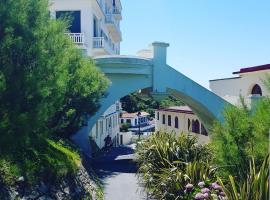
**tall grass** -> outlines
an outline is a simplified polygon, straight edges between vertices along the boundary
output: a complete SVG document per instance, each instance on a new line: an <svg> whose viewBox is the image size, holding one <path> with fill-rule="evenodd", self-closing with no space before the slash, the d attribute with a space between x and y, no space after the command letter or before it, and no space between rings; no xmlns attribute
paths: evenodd
<svg viewBox="0 0 270 200"><path fill-rule="evenodd" d="M229 177L229 181L226 183L220 179L219 182L220 182L227 197L231 200L268 200L269 198L269 155L267 155L259 169L256 169L254 158L250 159L249 172L247 175L247 179L240 183L240 184L236 182L234 177L230 175Z"/></svg>

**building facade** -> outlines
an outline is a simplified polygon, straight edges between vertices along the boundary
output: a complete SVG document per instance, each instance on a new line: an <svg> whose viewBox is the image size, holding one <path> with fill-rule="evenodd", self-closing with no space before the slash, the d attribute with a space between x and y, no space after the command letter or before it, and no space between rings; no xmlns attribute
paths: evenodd
<svg viewBox="0 0 270 200"><path fill-rule="evenodd" d="M122 18L121 13L122 9L120 0L52 0L50 2L50 13L51 17L55 19L64 18L68 17L70 24L66 34L70 37L73 42L77 44L79 48L83 50L87 56L98 56L112 54L120 54L120 43L122 39L122 36L120 28L120 22Z"/></svg>
<svg viewBox="0 0 270 200"><path fill-rule="evenodd" d="M210 88L213 92L226 100L234 105L240 105L240 96L242 96L248 106L251 106L253 101L256 100L262 96L269 96L270 93L266 86L264 82L266 78L270 76L270 64L265 64L267 65L262 65L253 67L243 68L236 72L232 73L239 76L228 78L210 80Z"/></svg>
<svg viewBox="0 0 270 200"><path fill-rule="evenodd" d="M126 123L130 124L130 128L127 130L134 132L138 132L140 126L140 131L143 132L153 131L155 127L155 125L149 121L150 114L146 112L133 113L129 113L124 111L124 112L121 113L120 118L120 123L122 124Z"/></svg>
<svg viewBox="0 0 270 200"><path fill-rule="evenodd" d="M92 57L107 55L116 55L120 54L120 43L122 39L122 36L120 28L120 22L122 19L121 11L122 11L121 1L119 0L50 0L49 8L50 14L53 19L66 19L70 23L66 34L77 47L83 51L84 55ZM104 139L108 134L112 139L113 143L115 146L119 144L119 115L121 110L121 106L120 102L116 102L104 112L101 118L99 118L89 134L96 143L99 148L104 147Z"/></svg>
<svg viewBox="0 0 270 200"><path fill-rule="evenodd" d="M188 106L174 106L176 107L171 107L163 109L159 109L155 111L156 129L158 131L173 132L177 135L183 134L187 134L198 137L198 142L202 144L205 143L209 142L209 137L207 131L204 126L197 117Z"/></svg>
<svg viewBox="0 0 270 200"><path fill-rule="evenodd" d="M107 135L109 135L112 139L114 147L119 145L119 134L120 130L119 123L119 118L121 110L121 106L120 102L117 102L111 106L103 113L102 117L98 119L96 123L92 129L90 134L91 138L95 141L98 147L101 148L105 146L105 142L104 140Z"/></svg>

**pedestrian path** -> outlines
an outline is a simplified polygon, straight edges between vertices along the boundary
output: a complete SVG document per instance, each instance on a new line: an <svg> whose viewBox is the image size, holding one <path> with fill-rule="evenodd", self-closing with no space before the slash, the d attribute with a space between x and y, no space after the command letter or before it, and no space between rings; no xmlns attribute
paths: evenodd
<svg viewBox="0 0 270 200"><path fill-rule="evenodd" d="M147 199L147 195L143 188L139 185L138 180L136 176L137 167L133 160L133 155L134 151L132 146L126 146L114 148L107 154L98 158L93 162L94 168L97 174L101 180L104 186L104 190L105 200L143 200Z"/></svg>

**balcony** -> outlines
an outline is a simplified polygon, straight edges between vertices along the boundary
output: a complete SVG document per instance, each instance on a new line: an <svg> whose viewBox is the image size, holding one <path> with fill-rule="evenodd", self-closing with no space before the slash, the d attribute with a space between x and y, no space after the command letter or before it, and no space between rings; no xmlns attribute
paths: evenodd
<svg viewBox="0 0 270 200"><path fill-rule="evenodd" d="M113 14L116 20L122 20L121 10L119 8L115 7L113 9Z"/></svg>
<svg viewBox="0 0 270 200"><path fill-rule="evenodd" d="M111 54L113 55L115 54L119 54L119 51L113 44L106 40L105 39L104 37L94 37L93 40L93 49L95 56Z"/></svg>
<svg viewBox="0 0 270 200"><path fill-rule="evenodd" d="M105 23L107 26L108 29L112 34L113 39L114 37L114 41L118 42L122 40L122 37L119 25L117 23L113 15L114 14L106 14L105 19Z"/></svg>
<svg viewBox="0 0 270 200"><path fill-rule="evenodd" d="M69 35L69 37L73 43L79 46L84 46L85 44L85 37L84 33L65 33L68 37Z"/></svg>

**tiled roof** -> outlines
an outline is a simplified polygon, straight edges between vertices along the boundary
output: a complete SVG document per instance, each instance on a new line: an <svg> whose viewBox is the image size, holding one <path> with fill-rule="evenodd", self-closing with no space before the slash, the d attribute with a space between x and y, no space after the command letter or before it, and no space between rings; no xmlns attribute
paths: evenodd
<svg viewBox="0 0 270 200"><path fill-rule="evenodd" d="M190 107L186 106L174 106L172 107L160 109L156 110L159 111L166 111L170 112L183 113L190 114L194 114Z"/></svg>
<svg viewBox="0 0 270 200"><path fill-rule="evenodd" d="M232 73L234 74L238 74L252 72L266 70L270 69L270 64L264 64L266 65L255 66L253 67L241 68L240 71L234 72Z"/></svg>
<svg viewBox="0 0 270 200"><path fill-rule="evenodd" d="M121 118L133 118L137 117L138 112L134 113L122 112L121 114ZM149 113L142 111L141 113L141 117L147 116L151 115Z"/></svg>

